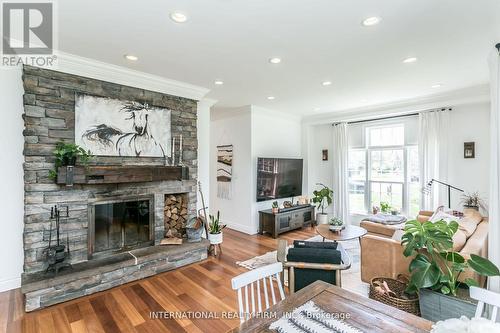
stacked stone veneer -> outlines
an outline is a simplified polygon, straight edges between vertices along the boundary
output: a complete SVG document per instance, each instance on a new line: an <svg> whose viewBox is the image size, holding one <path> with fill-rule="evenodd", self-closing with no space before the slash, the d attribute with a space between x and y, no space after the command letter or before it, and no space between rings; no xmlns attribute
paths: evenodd
<svg viewBox="0 0 500 333"><path fill-rule="evenodd" d="M43 256L43 249L49 245L50 207L55 204L68 205L70 218L61 222L62 236L65 242L68 233L71 252L71 262L76 263L88 260L88 203L110 198L140 195L154 195L155 211L155 241L156 245L164 236L164 209L165 193L187 193L189 201L188 210L190 217L196 214L197 137L196 125L197 119L197 102L193 100L97 80L49 70L30 67L24 67L23 73L24 93L24 119L25 125L24 136L25 140L24 153L25 158L24 169L25 196L24 235L24 276L46 269ZM190 180L140 183L95 185L77 185L70 187L55 184L49 177L49 171L54 168L53 152L58 141L63 140L69 142L74 142L75 113L74 109L76 92L124 100L140 101L172 110L171 117L171 129L174 136L183 135L184 148L183 161L189 168ZM161 158L109 157L96 157L91 164L106 165L163 165L165 161Z"/></svg>

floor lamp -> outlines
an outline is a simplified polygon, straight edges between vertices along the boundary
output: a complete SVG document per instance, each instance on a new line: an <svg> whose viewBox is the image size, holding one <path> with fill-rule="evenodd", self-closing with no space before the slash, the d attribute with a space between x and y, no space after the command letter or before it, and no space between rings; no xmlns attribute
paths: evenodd
<svg viewBox="0 0 500 333"><path fill-rule="evenodd" d="M464 190L456 187L444 182L435 179L431 179L426 185L423 190L423 194L429 195L431 191L433 183L437 183L447 187L448 197L448 208L451 209L451 191L452 189L460 192L464 192Z"/></svg>

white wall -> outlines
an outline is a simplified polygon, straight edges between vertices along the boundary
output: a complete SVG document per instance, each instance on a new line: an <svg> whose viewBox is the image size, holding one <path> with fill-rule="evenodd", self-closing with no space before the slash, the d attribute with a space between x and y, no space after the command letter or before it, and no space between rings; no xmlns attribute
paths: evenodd
<svg viewBox="0 0 500 333"><path fill-rule="evenodd" d="M197 123L198 153L198 181L201 183L205 204L208 205L210 201L210 160L210 108L215 102L215 100L203 99L198 102ZM199 190L197 196L197 208L200 209L203 207Z"/></svg>
<svg viewBox="0 0 500 333"><path fill-rule="evenodd" d="M251 106L227 110L211 110L210 139L210 214L214 214L219 210L221 214L221 222L228 225L229 228L252 234L253 230L249 222L251 214L252 202L252 179L251 175L252 171L251 138ZM217 145L233 144L232 187L232 191L231 199L222 199L217 197L217 182L216 178L217 168Z"/></svg>
<svg viewBox="0 0 500 333"><path fill-rule="evenodd" d="M469 192L478 192L487 200L489 192L490 132L490 126L489 103L482 103L480 104L473 104L454 107L450 114L450 142L448 156L448 182ZM463 154L464 142L475 142L475 159L464 159ZM452 194L452 207L457 208L461 208L460 201L460 194L456 192Z"/></svg>
<svg viewBox="0 0 500 333"><path fill-rule="evenodd" d="M229 228L251 234L255 234L258 230L258 210L271 208L271 201L256 203L256 187L257 157L301 158L302 143L301 136L301 125L300 118L296 118L289 115L255 106L246 106L241 108L212 110L210 130L211 162L210 177L211 181L210 210L212 214L220 209L222 222L227 224ZM217 198L216 163L216 145L233 144L234 159L233 160L232 196L229 200Z"/></svg>
<svg viewBox="0 0 500 333"><path fill-rule="evenodd" d="M333 129L332 124L324 124L322 125L313 125L309 130L309 139L311 140L307 156L308 168L308 185L306 190L307 195L312 196L313 191L320 187L316 183L321 183L333 189L333 162L332 158L333 148ZM322 161L322 150L328 149L328 161ZM333 205L330 205L325 211L330 214L333 213Z"/></svg>
<svg viewBox="0 0 500 333"><path fill-rule="evenodd" d="M258 230L259 215L257 211L271 208L271 201L260 202L256 202L256 198L257 188L256 184L257 170L257 161L258 157L295 158L302 158L301 149L302 139L301 132L302 130L300 118L256 106L252 106L252 203L252 215L251 222L252 233L256 233ZM290 200L290 198L278 200L280 206L284 200Z"/></svg>
<svg viewBox="0 0 500 333"><path fill-rule="evenodd" d="M24 126L22 117L23 111L23 89L20 69L2 69L0 73L0 111L3 122L3 127L0 138L0 150L2 154L2 169L0 173L0 201L3 207L2 226L2 232L0 240L0 279L0 291L16 288L20 286L20 276L23 270L23 243L22 239L24 206L23 155L24 138L22 133Z"/></svg>

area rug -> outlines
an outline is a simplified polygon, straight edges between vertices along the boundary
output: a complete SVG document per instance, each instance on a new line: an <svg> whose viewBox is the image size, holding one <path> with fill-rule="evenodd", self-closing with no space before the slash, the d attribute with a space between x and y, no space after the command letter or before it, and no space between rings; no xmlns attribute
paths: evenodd
<svg viewBox="0 0 500 333"><path fill-rule="evenodd" d="M357 240L345 241L339 242L349 255L351 257L352 263L351 268L342 272L342 286L346 289L355 292L364 296L368 296L369 285L361 281L360 272L360 250L359 241ZM237 261L236 264L245 268L251 270L277 262L277 251L271 251L262 255L251 258L244 261ZM308 241L313 241L320 242L324 240L321 236L318 235L305 240ZM287 281L286 276L285 277L285 281Z"/></svg>

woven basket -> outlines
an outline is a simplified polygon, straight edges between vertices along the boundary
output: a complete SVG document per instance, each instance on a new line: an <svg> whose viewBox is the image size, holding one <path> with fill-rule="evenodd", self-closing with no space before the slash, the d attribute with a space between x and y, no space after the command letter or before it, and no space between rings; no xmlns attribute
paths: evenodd
<svg viewBox="0 0 500 333"><path fill-rule="evenodd" d="M370 285L369 297L373 299L388 305L418 316L420 316L420 312L418 295L416 295L411 299L407 299L399 298L404 292L407 286L407 282L403 282L403 277L398 276L398 280L390 278L377 277L372 279ZM377 281L385 281L390 289L399 297L394 297L387 294L388 293L382 294L375 290L376 285L373 283Z"/></svg>

